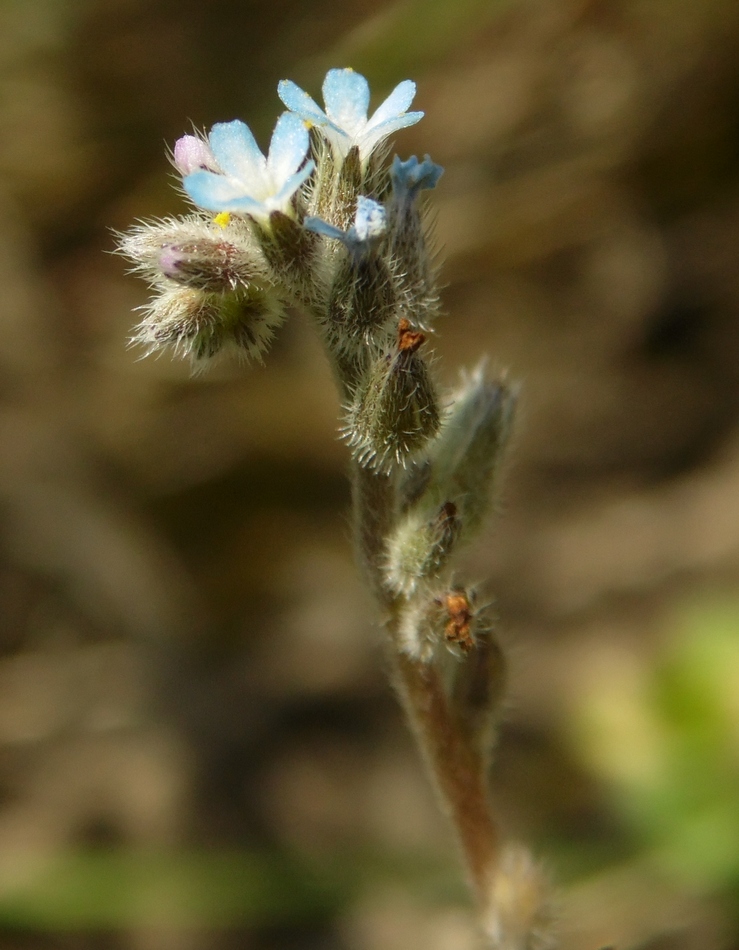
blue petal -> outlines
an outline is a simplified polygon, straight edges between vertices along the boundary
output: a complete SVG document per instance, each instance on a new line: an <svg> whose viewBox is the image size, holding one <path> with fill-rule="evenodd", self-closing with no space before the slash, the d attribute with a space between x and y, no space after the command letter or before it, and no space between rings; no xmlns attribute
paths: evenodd
<svg viewBox="0 0 739 950"><path fill-rule="evenodd" d="M197 206L206 210L216 212L234 210L252 211L255 205L263 204L243 194L243 189L238 182L224 176L204 170L200 170L187 176L183 180L183 187L191 199Z"/></svg>
<svg viewBox="0 0 739 950"><path fill-rule="evenodd" d="M369 122L369 127L374 127L389 119L405 113L413 100L416 90L416 84L410 80L405 80L399 84L374 113Z"/></svg>
<svg viewBox="0 0 739 950"><path fill-rule="evenodd" d="M271 173L276 184L280 184L284 182L293 174L303 161L309 148L309 134L303 120L292 112L285 112L278 119L271 141L267 162L267 166Z"/></svg>
<svg viewBox="0 0 739 950"><path fill-rule="evenodd" d="M326 114L306 92L290 80L281 80L278 85L278 94L284 105L292 112L304 119L318 125L324 124L327 120Z"/></svg>
<svg viewBox="0 0 739 950"><path fill-rule="evenodd" d="M268 218L271 209L265 202L243 195L224 203L222 210L233 213L248 214L254 217Z"/></svg>
<svg viewBox="0 0 739 950"><path fill-rule="evenodd" d="M266 168L266 162L248 126L238 119L227 123L219 123L213 126L209 135L210 147L221 169L228 174L247 182L256 178L262 183Z"/></svg>
<svg viewBox="0 0 739 950"><path fill-rule="evenodd" d="M326 237L346 242L346 233L338 228L331 225L318 217L310 216L305 218L303 224L306 229L322 235Z"/></svg>
<svg viewBox="0 0 739 950"><path fill-rule="evenodd" d="M423 162L419 164L417 172L417 187L424 189L434 189L444 172L444 168L438 164L433 162L427 154Z"/></svg>
<svg viewBox="0 0 739 950"><path fill-rule="evenodd" d="M393 159L391 170L391 177L394 191L396 195L413 197L422 189L431 189L435 187L444 171L443 167L435 163L426 155L423 162L419 162L415 155L403 163L397 155Z"/></svg>
<svg viewBox="0 0 739 950"><path fill-rule="evenodd" d="M351 69L331 69L327 74L323 84L323 93L327 116L350 136L360 132L366 122L370 96L369 86L365 78Z"/></svg>
<svg viewBox="0 0 739 950"><path fill-rule="evenodd" d="M387 228L387 218L386 211L383 205L372 199L360 195L357 200L357 210L353 227L350 231L359 242L371 241L380 237L384 234Z"/></svg>
<svg viewBox="0 0 739 950"><path fill-rule="evenodd" d="M389 119L369 129L359 138L360 150L365 155L370 154L378 143L399 129L407 127L416 123L423 117L424 112L412 112Z"/></svg>
<svg viewBox="0 0 739 950"><path fill-rule="evenodd" d="M315 168L315 163L311 160L302 168L297 172L286 179L283 185L270 201L271 204L277 207L284 206L292 195L312 173Z"/></svg>

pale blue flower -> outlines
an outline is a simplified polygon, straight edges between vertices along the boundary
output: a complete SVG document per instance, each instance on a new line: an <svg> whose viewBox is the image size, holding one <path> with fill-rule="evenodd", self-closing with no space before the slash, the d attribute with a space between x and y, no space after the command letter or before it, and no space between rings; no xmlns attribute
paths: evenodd
<svg viewBox="0 0 739 950"><path fill-rule="evenodd" d="M200 169L185 176L183 183L184 189L197 206L212 212L231 212L248 214L256 218L267 219L273 210L289 214L291 198L313 171L314 161L303 163L309 147L309 133L303 121L296 115L286 112L278 120L272 137L267 159L263 155L247 125L239 120L214 125L208 137L208 144L220 172Z"/></svg>
<svg viewBox="0 0 739 950"><path fill-rule="evenodd" d="M333 146L338 157L344 158L353 146L358 146L361 158L366 159L380 142L398 130L416 123L423 117L423 112L407 112L416 92L415 83L409 80L400 83L374 113L371 118L367 118L370 96L369 84L365 78L351 69L332 69L327 73L323 85L325 111L320 108L312 98L292 81L283 79L278 86L278 94L285 105L303 120L320 127Z"/></svg>
<svg viewBox="0 0 739 950"><path fill-rule="evenodd" d="M431 189L435 187L444 171L443 167L431 161L427 154L421 163L414 155L404 163L396 154L393 160L390 171L391 178L394 192L398 200L404 201L408 200L412 201L421 189Z"/></svg>
<svg viewBox="0 0 739 950"><path fill-rule="evenodd" d="M352 230L359 241L369 242L379 239L385 232L387 228L387 218L386 211L383 205L372 199L360 195L357 199L357 209Z"/></svg>
<svg viewBox="0 0 739 950"><path fill-rule="evenodd" d="M329 238L341 241L356 258L360 257L387 232L387 215L384 206L375 200L360 195L357 200L357 209L353 225L346 232L317 217L305 217L304 226L308 229Z"/></svg>

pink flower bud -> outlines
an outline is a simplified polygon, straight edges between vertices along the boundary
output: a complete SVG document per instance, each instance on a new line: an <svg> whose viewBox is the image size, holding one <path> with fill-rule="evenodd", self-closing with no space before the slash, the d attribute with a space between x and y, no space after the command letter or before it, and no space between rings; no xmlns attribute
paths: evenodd
<svg viewBox="0 0 739 950"><path fill-rule="evenodd" d="M176 141L174 148L174 164L178 171L185 177L195 171L202 169L213 171L217 170L217 163L208 144L202 139L192 135L184 135Z"/></svg>

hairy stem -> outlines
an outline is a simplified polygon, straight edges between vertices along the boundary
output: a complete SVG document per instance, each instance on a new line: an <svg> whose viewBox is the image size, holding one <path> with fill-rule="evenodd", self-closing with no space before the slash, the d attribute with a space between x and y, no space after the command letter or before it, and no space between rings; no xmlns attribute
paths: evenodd
<svg viewBox="0 0 739 950"><path fill-rule="evenodd" d="M356 536L360 560L376 597L388 612L387 625L394 651L397 686L426 762L457 834L476 896L481 906L485 903L500 851L500 835L493 816L488 787L486 755L476 744L450 704L437 669L429 663L412 658L396 647L399 640L397 628L403 603L388 592L382 581L385 556L385 542L396 516L395 484L392 477L355 465L353 502Z"/></svg>
<svg viewBox="0 0 739 950"><path fill-rule="evenodd" d="M386 540L394 523L396 512L396 492L395 481L392 475L373 471L355 462L353 468L352 496L355 534L358 558L371 589L382 606L389 607L392 601L383 583L383 571L386 554Z"/></svg>
<svg viewBox="0 0 739 950"><path fill-rule="evenodd" d="M497 865L500 848L500 834L494 818L489 795L486 764L480 753L468 740L466 731L462 729L449 705L438 671L428 664L398 652L396 659L396 667L399 689L428 767L431 772L458 837L475 894L481 907L486 904L493 874Z"/></svg>

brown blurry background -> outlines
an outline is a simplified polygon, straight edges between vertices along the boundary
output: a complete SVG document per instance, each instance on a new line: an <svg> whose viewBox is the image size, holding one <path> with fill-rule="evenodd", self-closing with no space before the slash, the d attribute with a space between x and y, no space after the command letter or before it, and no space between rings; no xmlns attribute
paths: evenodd
<svg viewBox="0 0 739 950"><path fill-rule="evenodd" d="M400 79L414 77L425 119L395 141L401 156L429 154L447 170L432 198L445 263L445 315L437 327L438 374L449 385L484 353L523 384L521 411L500 516L468 559L469 574L494 602L511 663L510 701L494 774L494 791L510 834L528 841L558 881L565 949L738 950L739 919L739 7L731 0L413 0L370 5L313 0L3 0L0 13L0 947L14 948L471 950L476 940L453 848L385 677L379 632L353 567L347 520L346 450L336 438L337 401L319 346L298 314L284 327L264 367L220 366L199 376L169 357L143 360L126 343L146 289L115 255L113 229L184 210L164 152L181 133L239 116L265 145L279 110L275 82L289 76L317 96L326 67L352 65L370 78L375 106Z"/></svg>

